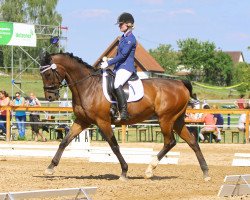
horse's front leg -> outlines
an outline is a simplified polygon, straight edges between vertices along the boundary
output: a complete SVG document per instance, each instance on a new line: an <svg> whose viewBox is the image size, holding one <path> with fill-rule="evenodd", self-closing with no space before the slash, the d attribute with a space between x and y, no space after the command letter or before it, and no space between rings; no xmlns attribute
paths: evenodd
<svg viewBox="0 0 250 200"><path fill-rule="evenodd" d="M83 126L75 122L71 127L69 133L65 136L61 142L57 151L50 164L46 170L45 171L45 175L52 175L54 172L54 167L58 165L64 150L74 138L82 132L82 130L83 130L89 126L87 125L85 125Z"/></svg>
<svg viewBox="0 0 250 200"><path fill-rule="evenodd" d="M111 124L104 123L106 124L98 124L99 128L101 129L105 136L107 141L109 144L113 152L116 156L120 163L122 171L120 178L120 180L127 180L127 176L128 166L120 151L120 148L117 141L115 137L112 129Z"/></svg>

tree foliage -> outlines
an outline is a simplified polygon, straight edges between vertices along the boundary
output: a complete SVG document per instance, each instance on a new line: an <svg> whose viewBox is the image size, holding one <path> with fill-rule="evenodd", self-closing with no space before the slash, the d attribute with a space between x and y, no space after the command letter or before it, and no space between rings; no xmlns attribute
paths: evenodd
<svg viewBox="0 0 250 200"><path fill-rule="evenodd" d="M237 88L238 91L243 94L250 90L250 65L246 63L242 62L244 63L239 63L234 66L233 71L233 83L236 84L243 82L244 84Z"/></svg>
<svg viewBox="0 0 250 200"><path fill-rule="evenodd" d="M61 15L55 11L58 1L59 0L42 0L44 1L38 0L2 0L0 3L0 14L4 21L24 23L40 25L49 25L60 26L62 19ZM15 66L20 64L20 57L24 69L28 65L32 62L31 61L28 55L21 51L16 47L14 47L14 66ZM37 48L28 47L22 48L26 51L35 59L39 53L40 49L44 47L48 47L50 45L49 38L45 40L37 40ZM3 53L3 64L7 67L11 66L11 60L10 56L11 54L9 46L0 46L0 49ZM54 49L50 51L56 51L56 47L53 47Z"/></svg>
<svg viewBox="0 0 250 200"><path fill-rule="evenodd" d="M192 74L199 77L199 80L208 83L222 86L226 85L227 86L231 84L232 76L232 71L233 63L229 55L226 54L221 51L217 50L215 44L207 41L205 42L201 42L193 38L188 38L190 39L176 41L180 51L180 63L190 70Z"/></svg>
<svg viewBox="0 0 250 200"><path fill-rule="evenodd" d="M175 73L179 62L178 58L178 54L175 52L171 46L172 45L165 44L161 44L155 49L150 49L149 51L150 55L152 55L160 65L164 68L166 73L171 74Z"/></svg>

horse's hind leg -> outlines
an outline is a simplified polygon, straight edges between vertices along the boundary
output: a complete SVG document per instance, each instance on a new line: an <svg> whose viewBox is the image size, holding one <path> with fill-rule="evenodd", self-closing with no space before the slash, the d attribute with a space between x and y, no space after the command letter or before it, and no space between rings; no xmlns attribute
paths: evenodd
<svg viewBox="0 0 250 200"><path fill-rule="evenodd" d="M160 161L167 153L168 152L176 145L176 141L173 134L173 127L172 129L173 124L171 123L167 123L162 120L159 120L162 134L163 134L164 138L164 145L162 149L157 155L157 156L153 158L145 172L145 178L149 178L153 177L153 169L155 169Z"/></svg>
<svg viewBox="0 0 250 200"><path fill-rule="evenodd" d="M192 148L195 153L198 160L201 168L203 172L203 176L205 181L209 181L211 179L208 174L208 167L204 157L202 153L196 138L192 133L191 135L187 128L184 121L184 117L180 118L175 122L174 126L174 130L179 134L182 139L186 141L191 148Z"/></svg>
<svg viewBox="0 0 250 200"><path fill-rule="evenodd" d="M45 175L52 175L54 172L54 167L58 165L64 150L68 145L76 136L80 134L82 130L88 127L88 125L84 125L84 127L80 125L77 123L73 123L73 124L70 129L69 134L66 135L61 142L57 151L51 162L51 163L45 171Z"/></svg>

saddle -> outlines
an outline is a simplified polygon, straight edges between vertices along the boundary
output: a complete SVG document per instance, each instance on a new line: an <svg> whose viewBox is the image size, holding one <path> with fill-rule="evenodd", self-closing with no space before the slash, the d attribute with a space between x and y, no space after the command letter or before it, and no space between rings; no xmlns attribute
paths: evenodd
<svg viewBox="0 0 250 200"><path fill-rule="evenodd" d="M112 101L115 101L116 98L115 94L114 85L115 75L112 70L108 69L106 70L107 74L106 79L107 81L106 82L107 92L110 97L111 100L112 98ZM131 76L126 82L123 86L123 90L125 94L126 98L127 101L129 97L129 85L128 81L134 81L139 80L139 78L137 74L135 73L134 72Z"/></svg>
<svg viewBox="0 0 250 200"><path fill-rule="evenodd" d="M118 110L116 102L116 97L114 85L115 75L112 70L108 69L106 70L105 71L103 77L104 83L103 81L103 86L104 94L109 101L111 102L110 113L112 119L116 119L118 115ZM143 87L141 81L137 75L136 73L133 73L123 86L123 90L125 94L126 101L129 102L137 100L143 97ZM131 85L131 83L137 83L141 89L138 90L135 86ZM135 99L135 98L131 100L131 96L137 97L137 99ZM137 89L137 93L136 91ZM139 92L139 96L138 94Z"/></svg>

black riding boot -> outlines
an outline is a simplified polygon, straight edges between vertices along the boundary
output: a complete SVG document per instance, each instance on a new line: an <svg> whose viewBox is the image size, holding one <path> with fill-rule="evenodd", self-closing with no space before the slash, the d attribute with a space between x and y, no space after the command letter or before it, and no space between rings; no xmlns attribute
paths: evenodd
<svg viewBox="0 0 250 200"><path fill-rule="evenodd" d="M127 120L129 117L127 110L127 103L124 91L123 90L121 85L116 89L115 90L115 91L117 99L118 107L120 112L121 120Z"/></svg>

